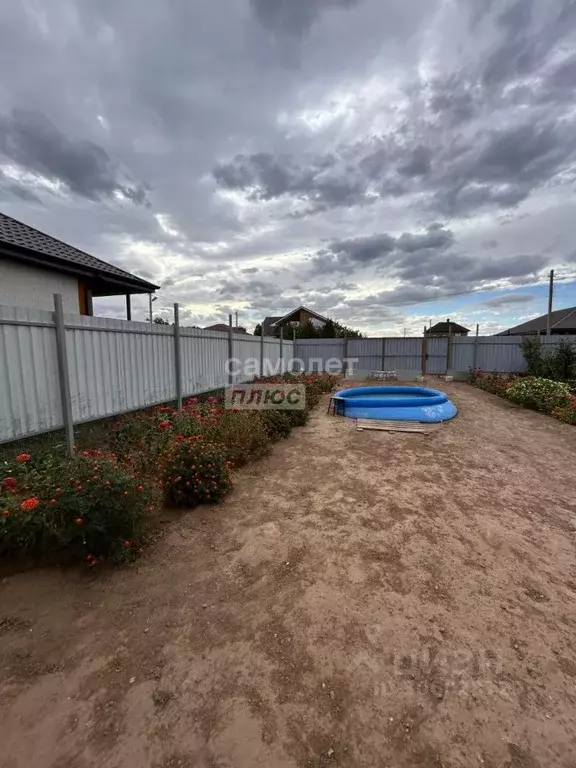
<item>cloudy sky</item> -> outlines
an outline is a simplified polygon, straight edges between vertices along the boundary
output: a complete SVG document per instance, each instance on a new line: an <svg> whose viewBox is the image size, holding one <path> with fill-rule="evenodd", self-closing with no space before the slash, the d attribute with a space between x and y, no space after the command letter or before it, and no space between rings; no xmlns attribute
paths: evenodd
<svg viewBox="0 0 576 768"><path fill-rule="evenodd" d="M155 308L165 314L175 300L184 305L187 322L203 325L224 320L235 309L249 329L265 315L281 315L302 303L370 334L420 332L429 319L453 318L488 334L545 311L547 271L557 269L557 307L576 305L576 3L572 0L175 0L149 4L135 0L25 0L0 6L0 210L163 286ZM121 316L123 299L98 301L97 312ZM146 302L140 298L135 316L143 319Z"/></svg>

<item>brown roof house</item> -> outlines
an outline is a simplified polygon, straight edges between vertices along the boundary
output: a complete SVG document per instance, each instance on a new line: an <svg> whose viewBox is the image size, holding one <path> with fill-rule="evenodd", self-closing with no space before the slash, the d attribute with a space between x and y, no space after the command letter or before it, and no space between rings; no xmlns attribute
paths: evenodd
<svg viewBox="0 0 576 768"><path fill-rule="evenodd" d="M156 292L158 286L129 273L114 265L97 258L0 212L0 304L50 310L54 307L53 294L61 293L65 312L93 315L92 297L126 295L127 319L131 319L130 295Z"/></svg>
<svg viewBox="0 0 576 768"><path fill-rule="evenodd" d="M459 324L449 319L438 323L426 330L426 335L442 337L450 335L455 336L468 336L470 330Z"/></svg>
<svg viewBox="0 0 576 768"><path fill-rule="evenodd" d="M277 317L266 317L262 324L262 335L279 337L282 329L286 338L291 337L291 332L293 328L305 325L310 322L317 328L322 328L328 322L327 318L303 306L301 306L286 315Z"/></svg>
<svg viewBox="0 0 576 768"><path fill-rule="evenodd" d="M576 307L557 310L551 313L551 335L576 335ZM547 331L547 314L541 316L499 333L498 336L523 335L545 335Z"/></svg>

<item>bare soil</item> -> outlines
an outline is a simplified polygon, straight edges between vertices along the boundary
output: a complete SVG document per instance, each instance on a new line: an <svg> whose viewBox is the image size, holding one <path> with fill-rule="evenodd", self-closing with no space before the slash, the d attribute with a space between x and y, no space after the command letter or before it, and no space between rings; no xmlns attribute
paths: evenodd
<svg viewBox="0 0 576 768"><path fill-rule="evenodd" d="M255 768L317 768L321 766L455 768L567 768L576 766L576 429L461 384L441 384L461 409L458 418L426 435L355 431L353 423L327 416L321 404L308 425L274 448L273 456L239 472L235 492L218 508L202 508L167 524L164 534L135 566L98 574L51 569L15 574L0 582L0 765L4 768Z"/></svg>

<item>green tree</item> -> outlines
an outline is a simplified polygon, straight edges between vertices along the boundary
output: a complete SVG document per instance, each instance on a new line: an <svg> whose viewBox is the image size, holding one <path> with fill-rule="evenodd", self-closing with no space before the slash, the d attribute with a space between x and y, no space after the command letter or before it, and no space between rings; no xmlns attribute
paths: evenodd
<svg viewBox="0 0 576 768"><path fill-rule="evenodd" d="M262 325L259 323L257 323L254 329L253 334L255 336L261 336L262 334Z"/></svg>
<svg viewBox="0 0 576 768"><path fill-rule="evenodd" d="M324 326L317 327L310 321L295 328L297 338L307 339L322 338L363 338L363 334L356 330L348 327L328 318Z"/></svg>

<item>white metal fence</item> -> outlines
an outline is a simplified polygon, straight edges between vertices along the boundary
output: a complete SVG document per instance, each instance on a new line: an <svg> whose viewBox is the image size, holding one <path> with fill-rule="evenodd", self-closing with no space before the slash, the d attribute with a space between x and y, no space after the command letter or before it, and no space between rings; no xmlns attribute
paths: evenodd
<svg viewBox="0 0 576 768"><path fill-rule="evenodd" d="M221 388L230 383L244 382L261 372L260 365L265 360L284 372L294 354L292 341L174 326L168 326L65 314L24 308L0 306L0 443L66 426L70 437L73 425ZM234 358L240 362L233 369L235 375L228 375L226 361ZM253 359L251 374L246 361Z"/></svg>
<svg viewBox="0 0 576 768"><path fill-rule="evenodd" d="M524 371L526 366L520 346L523 336L488 336L484 337L447 337L336 339L302 339L295 342L294 357L302 362L306 371L325 370L329 361L348 360L348 370L365 371L377 370L386 371L394 370L410 374L423 373L434 375L465 373L471 368L480 368L486 371L507 372ZM542 344L554 345L565 339L576 344L576 337L553 336L548 339L541 337ZM330 367L337 370L335 361Z"/></svg>

